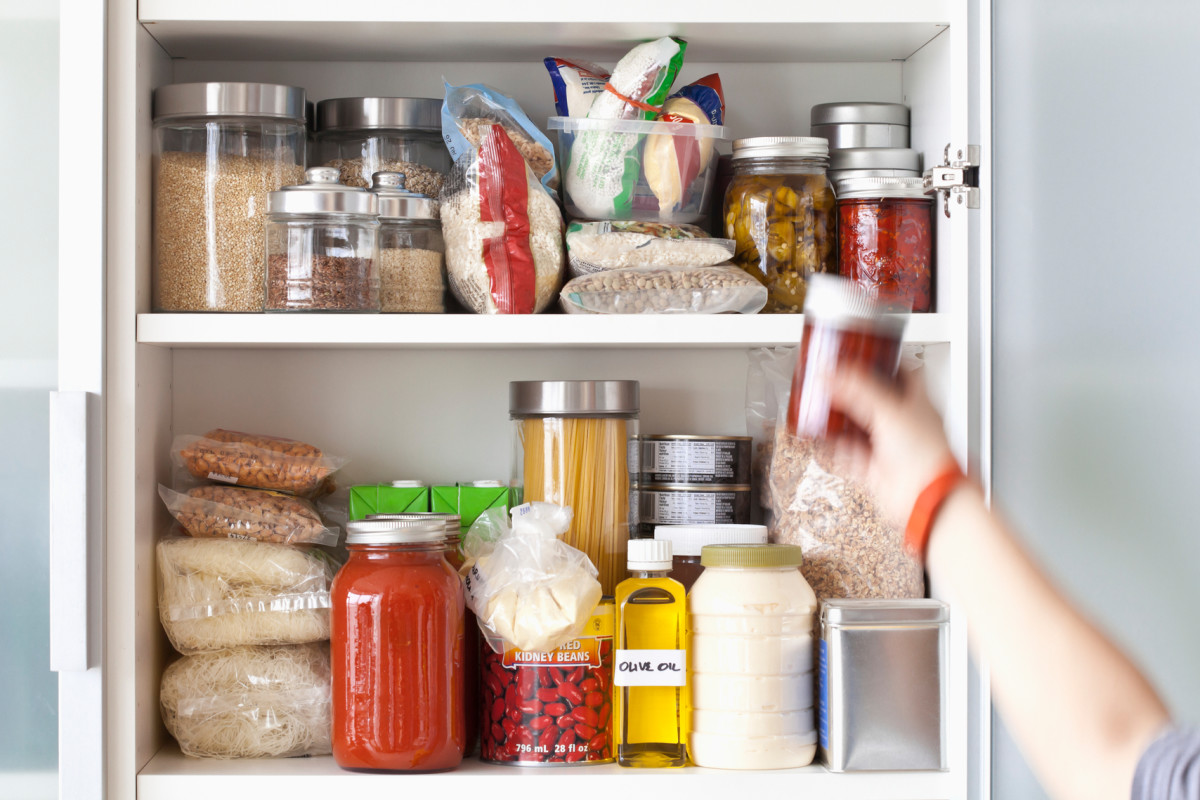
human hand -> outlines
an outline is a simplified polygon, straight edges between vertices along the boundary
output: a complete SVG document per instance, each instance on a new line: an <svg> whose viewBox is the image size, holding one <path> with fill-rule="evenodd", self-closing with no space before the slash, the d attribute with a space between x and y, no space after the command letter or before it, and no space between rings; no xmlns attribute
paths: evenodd
<svg viewBox="0 0 1200 800"><path fill-rule="evenodd" d="M868 435L865 442L859 437L841 437L834 443L840 458L871 489L884 513L899 527L905 526L919 493L954 459L940 417L928 397L920 375L902 373L895 386L888 384L876 374L860 367L848 367L838 371L833 382L832 405L857 424Z"/></svg>

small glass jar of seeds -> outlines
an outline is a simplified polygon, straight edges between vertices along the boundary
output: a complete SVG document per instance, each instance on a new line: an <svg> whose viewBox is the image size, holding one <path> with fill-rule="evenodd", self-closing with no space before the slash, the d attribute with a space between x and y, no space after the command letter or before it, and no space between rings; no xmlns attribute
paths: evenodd
<svg viewBox="0 0 1200 800"><path fill-rule="evenodd" d="M266 245L266 311L379 312L380 306L377 261L377 236L379 229L376 195L364 189L344 186L338 182L338 170L330 167L314 167L307 170L307 183L287 187L269 194Z"/></svg>
<svg viewBox="0 0 1200 800"><path fill-rule="evenodd" d="M408 313L444 313L446 309L446 274L444 260L444 246L439 218L438 200L406 190L406 177L403 173L379 172L374 174L373 191L377 197L380 223L379 242L379 264L381 311Z"/></svg>
<svg viewBox="0 0 1200 800"><path fill-rule="evenodd" d="M154 140L153 161L154 249L152 279L154 312L262 312L267 193L303 180L305 161L305 90L276 84L207 82L165 85L156 90L153 97Z"/></svg>

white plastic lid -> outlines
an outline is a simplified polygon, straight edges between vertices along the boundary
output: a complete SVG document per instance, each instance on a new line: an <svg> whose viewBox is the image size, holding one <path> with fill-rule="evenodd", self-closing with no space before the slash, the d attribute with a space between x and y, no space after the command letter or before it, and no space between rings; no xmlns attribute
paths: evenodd
<svg viewBox="0 0 1200 800"><path fill-rule="evenodd" d="M628 543L627 564L629 571L655 571L670 570L672 566L672 545L670 541L655 539L632 539Z"/></svg>
<svg viewBox="0 0 1200 800"><path fill-rule="evenodd" d="M473 480L470 485L475 488L500 488L506 486L506 484L498 480Z"/></svg>
<svg viewBox="0 0 1200 800"><path fill-rule="evenodd" d="M391 482L391 486L395 488L424 488L427 484L421 480L395 480Z"/></svg>
<svg viewBox="0 0 1200 800"><path fill-rule="evenodd" d="M762 544L768 542L768 530L765 525L749 524L694 524L692 525L658 525L655 529L655 540L666 541L672 545L674 555L683 556L700 556L702 547L706 545L723 544Z"/></svg>

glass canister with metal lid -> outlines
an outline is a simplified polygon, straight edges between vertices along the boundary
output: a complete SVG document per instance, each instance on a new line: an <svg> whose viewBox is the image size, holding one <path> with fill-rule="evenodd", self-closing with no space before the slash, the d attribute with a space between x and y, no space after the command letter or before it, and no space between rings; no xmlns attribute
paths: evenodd
<svg viewBox="0 0 1200 800"><path fill-rule="evenodd" d="M828 148L826 140L812 137L759 137L734 141L732 166L733 174L724 199L725 236L736 241L733 262L763 283L770 291L764 313L801 313L809 274L837 271L835 195L827 176Z"/></svg>
<svg viewBox="0 0 1200 800"><path fill-rule="evenodd" d="M338 168L341 181L348 186L370 188L373 174L384 171L405 173L408 190L436 198L452 162L441 135L441 99L396 97L349 97L324 100L316 105L316 142L318 163Z"/></svg>
<svg viewBox="0 0 1200 800"><path fill-rule="evenodd" d="M379 268L381 311L407 313L445 313L447 293L443 240L437 200L406 189L407 177L404 173L380 172L374 174L373 191L378 199L378 212L380 221L379 244Z"/></svg>
<svg viewBox="0 0 1200 800"><path fill-rule="evenodd" d="M267 193L303 180L305 161L305 92L303 88L261 83L208 82L165 85L154 91L153 200L154 214L152 288L152 309L167 312L262 312Z"/></svg>
<svg viewBox="0 0 1200 800"><path fill-rule="evenodd" d="M327 167L314 167L307 170L308 183L286 187L269 195L266 252L266 311L378 312L380 307L378 274L376 266L378 222L376 196L368 191L339 184L337 170Z"/></svg>
<svg viewBox="0 0 1200 800"><path fill-rule="evenodd" d="M934 269L934 205L932 196L925 196L922 177L863 177L839 180L837 201L839 238L838 261L840 274L870 291L886 311L928 312L933 309Z"/></svg>

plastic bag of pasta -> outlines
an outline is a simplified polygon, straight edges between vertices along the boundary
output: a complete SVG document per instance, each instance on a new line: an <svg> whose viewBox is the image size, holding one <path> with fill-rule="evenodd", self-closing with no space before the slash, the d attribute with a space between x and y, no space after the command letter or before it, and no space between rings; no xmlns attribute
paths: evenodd
<svg viewBox="0 0 1200 800"><path fill-rule="evenodd" d="M331 750L331 672L328 646L322 643L287 646L251 646L186 656L168 666L161 681L160 704L163 722L186 756L214 758L264 758L330 754Z"/></svg>
<svg viewBox="0 0 1200 800"><path fill-rule="evenodd" d="M176 465L185 468L193 477L220 483L278 491L306 497L318 496L333 490L331 474L346 463L346 459L329 455L307 443L275 436L243 433L215 428L202 436L186 435L176 437L172 447L172 455Z"/></svg>
<svg viewBox="0 0 1200 800"><path fill-rule="evenodd" d="M253 540L289 544L309 544L336 545L340 535L336 528L327 527L311 503L304 499L271 491L212 484L193 488L185 492L176 492L160 484L159 494L173 516L191 536Z"/></svg>
<svg viewBox="0 0 1200 800"><path fill-rule="evenodd" d="M169 536L157 544L159 612L161 622L173 646L182 653L191 654L247 645L296 644L327 640L330 632L330 587L337 564L319 549L243 540Z"/></svg>
<svg viewBox="0 0 1200 800"><path fill-rule="evenodd" d="M463 545L467 558L462 570L468 607L475 613L481 628L495 652L503 652L502 640L523 651L551 651L579 636L602 596L597 570L586 554L561 541L572 521L572 509L545 502L533 502L513 508L511 528L502 509L489 509L471 526Z"/></svg>

